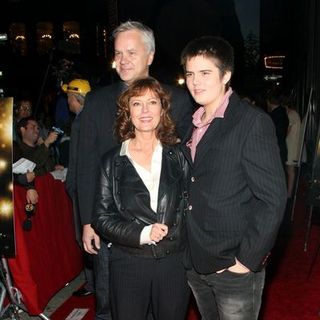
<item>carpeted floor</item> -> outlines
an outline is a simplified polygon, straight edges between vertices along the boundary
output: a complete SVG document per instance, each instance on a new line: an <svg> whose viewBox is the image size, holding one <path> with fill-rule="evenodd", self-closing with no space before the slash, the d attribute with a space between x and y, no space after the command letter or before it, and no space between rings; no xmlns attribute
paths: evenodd
<svg viewBox="0 0 320 320"><path fill-rule="evenodd" d="M295 212L294 222L290 223L290 212L288 212L280 231L277 243L272 253L267 269L267 277L260 320L319 320L320 304L320 255L317 251L320 245L320 227L318 221L313 224L307 252L304 252L304 240L306 228L306 222L307 210L302 200L298 199ZM79 298L71 297L51 315L50 320L64 320L75 308L82 309L89 309L82 320L90 320L94 319L94 297ZM191 302L187 320L201 320L194 302ZM314 214L315 218L320 215L320 211L315 210Z"/></svg>

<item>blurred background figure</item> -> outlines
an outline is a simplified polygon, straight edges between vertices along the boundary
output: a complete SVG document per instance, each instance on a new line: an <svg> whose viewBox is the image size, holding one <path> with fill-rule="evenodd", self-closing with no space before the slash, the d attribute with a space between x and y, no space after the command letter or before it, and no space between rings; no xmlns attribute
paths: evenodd
<svg viewBox="0 0 320 320"><path fill-rule="evenodd" d="M14 107L13 120L13 139L14 141L18 141L19 139L16 129L17 124L21 119L29 117L32 115L32 105L30 100L18 100Z"/></svg>
<svg viewBox="0 0 320 320"><path fill-rule="evenodd" d="M67 191L72 200L75 226L76 240L82 248L82 228L79 215L77 189L77 160L79 155L78 152L78 144L80 128L80 120L81 112L83 108L86 94L91 90L89 82L83 79L74 79L68 84L63 84L62 89L67 95L68 105L71 112L75 114L75 117L72 123L69 143L68 172L67 171L66 185ZM94 292L94 282L92 266L92 259L89 254L85 253L84 258L84 270L86 281L85 286L72 293L73 295L78 297L90 295ZM60 152L60 156L63 157L62 152Z"/></svg>
<svg viewBox="0 0 320 320"><path fill-rule="evenodd" d="M296 170L299 158L300 144L300 137L301 119L299 113L295 109L295 107L291 98L287 96L283 96L281 104L286 108L287 113L289 121L288 132L287 131L286 141L287 149L288 153L286 165L287 178L288 196L289 200L293 196L293 192L295 183Z"/></svg>
<svg viewBox="0 0 320 320"><path fill-rule="evenodd" d="M28 173L18 174L13 173L13 179L14 183L18 184L26 188L26 199L27 203L37 204L39 196L34 184L35 174L34 172L26 172ZM19 159L23 158L20 147L19 147L17 142L13 140L13 163L17 162Z"/></svg>
<svg viewBox="0 0 320 320"><path fill-rule="evenodd" d="M33 116L33 108L31 100L27 99L21 99L23 100L18 100L16 104L15 103L13 118L13 140L19 142L20 138L18 134L17 133L17 125L20 120L26 118ZM41 121L37 120L39 128L39 136L40 138L39 143L43 143L43 141L47 138L49 130L43 125Z"/></svg>
<svg viewBox="0 0 320 320"><path fill-rule="evenodd" d="M58 137L58 133L54 131L51 131L43 142L39 144L40 133L40 129L37 121L32 117L28 117L20 120L17 124L17 134L20 139L13 147L17 149L13 152L20 154L22 158L23 157L35 163L36 165L34 172L36 176L44 175L54 170L63 169L63 167L58 164L52 156L50 150L50 146L56 141Z"/></svg>
<svg viewBox="0 0 320 320"><path fill-rule="evenodd" d="M289 122L286 109L281 104L281 94L277 87L276 89L270 91L267 96L267 105L268 111L275 126L278 144L280 151L281 160L284 170L286 167L287 157L288 153L287 149L286 138L288 130Z"/></svg>

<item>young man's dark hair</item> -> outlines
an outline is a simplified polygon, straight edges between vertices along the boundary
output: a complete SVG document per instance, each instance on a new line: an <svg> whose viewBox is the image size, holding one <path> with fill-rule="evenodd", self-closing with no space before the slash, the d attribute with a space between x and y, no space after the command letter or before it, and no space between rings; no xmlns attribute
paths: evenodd
<svg viewBox="0 0 320 320"><path fill-rule="evenodd" d="M215 61L216 65L220 71L222 77L227 71L231 71L233 74L234 66L234 52L233 48L227 41L222 38L214 36L203 36L192 41L188 43L184 49L181 54L181 63L185 70L186 61L196 56L203 56L207 58L211 58Z"/></svg>

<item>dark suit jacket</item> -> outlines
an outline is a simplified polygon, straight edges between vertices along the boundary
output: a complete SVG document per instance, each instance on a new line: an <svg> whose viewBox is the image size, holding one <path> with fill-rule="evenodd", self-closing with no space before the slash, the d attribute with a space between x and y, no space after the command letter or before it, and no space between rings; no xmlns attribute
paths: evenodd
<svg viewBox="0 0 320 320"><path fill-rule="evenodd" d="M73 204L73 209L74 219L76 238L79 243L82 243L82 231L79 214L78 203L78 199L76 189L77 191L77 164L79 156L78 153L78 143L79 139L80 125L81 113L76 116L76 117L73 121L71 128L70 141L69 145L68 168L66 179L66 188L68 193L72 200Z"/></svg>
<svg viewBox="0 0 320 320"><path fill-rule="evenodd" d="M121 92L125 90L126 86L123 82L118 82L109 86L88 93L86 97L85 104L81 117L79 143L78 176L77 182L78 188L79 206L81 221L82 225L91 223L96 189L98 170L101 156L117 144L113 134L113 129L117 108L116 101ZM182 138L183 137L191 120L193 109L193 104L188 94L184 90L164 85L164 86L171 94L171 108L173 119L177 122L178 132Z"/></svg>
<svg viewBox="0 0 320 320"><path fill-rule="evenodd" d="M242 102L237 95L233 92L223 118L214 119L198 145L194 163L190 157L190 149L184 145L190 139L192 128L182 143L183 149L191 165L190 198L190 206L187 214L187 223L191 257L190 266L200 273L207 274L226 268L234 264L236 258L244 265L253 271L261 269L275 241L279 226L282 220L286 202L286 186L284 173L281 163L274 127L269 116L259 109Z"/></svg>

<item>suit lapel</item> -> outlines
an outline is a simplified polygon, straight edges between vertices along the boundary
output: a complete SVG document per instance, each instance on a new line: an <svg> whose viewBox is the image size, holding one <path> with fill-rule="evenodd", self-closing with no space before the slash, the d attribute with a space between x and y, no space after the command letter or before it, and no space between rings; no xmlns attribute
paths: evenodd
<svg viewBox="0 0 320 320"><path fill-rule="evenodd" d="M192 161L190 148L186 145L187 143L190 139L191 138L194 126L192 123L189 127L187 132L181 143L181 149L190 166L193 166L193 161Z"/></svg>
<svg viewBox="0 0 320 320"><path fill-rule="evenodd" d="M240 108L238 108L239 104L239 99L236 94L232 94L230 98L228 106L225 113L224 118L217 118L213 120L209 127L197 146L194 164L194 169L198 166L209 152L211 152L211 148L219 142L227 133L231 131L234 126L236 125L241 114Z"/></svg>

